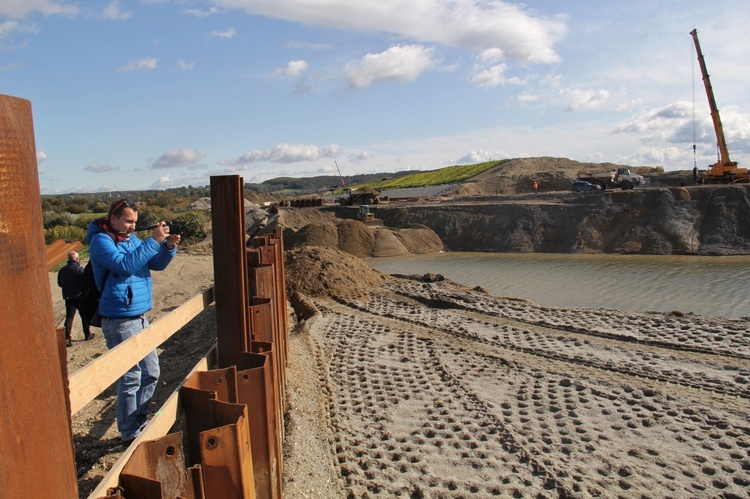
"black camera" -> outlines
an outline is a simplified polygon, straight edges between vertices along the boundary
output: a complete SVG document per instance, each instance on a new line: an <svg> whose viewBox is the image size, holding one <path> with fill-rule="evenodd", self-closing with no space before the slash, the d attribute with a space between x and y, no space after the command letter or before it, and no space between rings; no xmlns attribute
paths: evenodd
<svg viewBox="0 0 750 499"><path fill-rule="evenodd" d="M176 223L167 221L168 222L165 222L168 228L169 228L170 234L176 235L180 235L181 233L181 225Z"/></svg>
<svg viewBox="0 0 750 499"><path fill-rule="evenodd" d="M169 228L170 234L180 235L182 228L180 224L168 221L165 221L166 226ZM157 225L153 225L151 226L145 227L135 230L152 230L159 226Z"/></svg>

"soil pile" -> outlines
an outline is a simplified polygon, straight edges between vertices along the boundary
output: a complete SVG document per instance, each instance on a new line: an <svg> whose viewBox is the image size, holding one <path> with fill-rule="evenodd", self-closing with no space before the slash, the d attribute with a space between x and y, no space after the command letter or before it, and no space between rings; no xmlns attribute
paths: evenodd
<svg viewBox="0 0 750 499"><path fill-rule="evenodd" d="M372 253L372 249L374 246L375 237L373 231L363 224L359 222L348 220L344 220L338 224L339 248L344 251L352 255L359 257L369 257Z"/></svg>
<svg viewBox="0 0 750 499"><path fill-rule="evenodd" d="M317 246L338 249L360 258L400 256L412 254L436 253L443 250L443 243L440 238L432 229L422 226L395 229L367 225L359 221L350 219L337 219L329 211L308 208L304 209L285 209L281 211L277 222L285 227L284 234L285 248L290 249L311 246Z"/></svg>
<svg viewBox="0 0 750 499"><path fill-rule="evenodd" d="M562 190L569 190L571 184L580 172L587 171L601 171L606 172L623 167L630 168L633 173L647 175L655 172L656 168L646 167L634 167L609 163L583 163L566 158L544 157L516 158L500 164L460 185L457 191L457 195L464 196L506 195L533 192L533 181L539 182L539 192Z"/></svg>
<svg viewBox="0 0 750 499"><path fill-rule="evenodd" d="M331 248L310 246L287 251L285 257L286 285L289 294L299 293L313 297L322 296L357 297L382 284L387 280L387 276L368 265L359 259L345 252Z"/></svg>

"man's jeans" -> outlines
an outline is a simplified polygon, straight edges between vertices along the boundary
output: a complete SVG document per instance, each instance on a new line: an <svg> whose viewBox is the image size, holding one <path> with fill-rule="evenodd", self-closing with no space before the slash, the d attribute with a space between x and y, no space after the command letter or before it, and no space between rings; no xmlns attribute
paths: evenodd
<svg viewBox="0 0 750 499"><path fill-rule="evenodd" d="M160 373L158 354L154 350L138 363L131 368L119 379L117 391L117 402L116 413L117 425L123 441L131 440L139 435L141 430L147 422L148 404L154 393ZM107 347L111 349L149 326L148 320L143 317L130 319L102 319L102 331L105 338Z"/></svg>

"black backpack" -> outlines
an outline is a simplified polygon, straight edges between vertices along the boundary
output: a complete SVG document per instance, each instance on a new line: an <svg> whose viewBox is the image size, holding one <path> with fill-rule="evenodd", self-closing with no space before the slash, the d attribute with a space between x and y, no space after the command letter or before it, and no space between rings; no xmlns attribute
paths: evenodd
<svg viewBox="0 0 750 499"><path fill-rule="evenodd" d="M82 318L87 320L90 326L101 327L101 317L98 310L101 293L97 287L95 281L93 267L90 259L83 271L82 278L82 290L79 302L79 308ZM103 290L110 270L107 268L104 278L102 288Z"/></svg>

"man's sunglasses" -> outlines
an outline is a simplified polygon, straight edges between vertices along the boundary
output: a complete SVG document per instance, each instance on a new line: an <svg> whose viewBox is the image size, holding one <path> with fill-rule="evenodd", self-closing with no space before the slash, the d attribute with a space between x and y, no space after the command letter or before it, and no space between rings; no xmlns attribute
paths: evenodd
<svg viewBox="0 0 750 499"><path fill-rule="evenodd" d="M131 208L135 208L137 204L126 199L124 199L120 201L112 208L111 212L113 213L119 209L124 205L126 207Z"/></svg>

